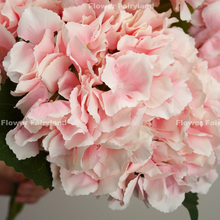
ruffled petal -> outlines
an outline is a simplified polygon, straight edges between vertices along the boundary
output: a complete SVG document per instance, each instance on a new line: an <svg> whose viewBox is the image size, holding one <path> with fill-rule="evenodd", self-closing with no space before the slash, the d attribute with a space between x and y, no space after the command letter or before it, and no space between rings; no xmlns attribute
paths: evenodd
<svg viewBox="0 0 220 220"><path fill-rule="evenodd" d="M23 13L20 19L18 26L17 32L19 37L23 38L24 40L32 42L34 44L38 44L42 39L45 33L45 29L49 29L53 32L61 30L62 25L63 23L60 18L57 14L49 10L38 7L28 7Z"/></svg>
<svg viewBox="0 0 220 220"><path fill-rule="evenodd" d="M83 195L87 195L96 191L98 187L98 182L91 178L91 177L84 173L75 174L71 174L71 172L67 170L63 169L60 170L61 176L61 180L63 188L65 191L67 195L74 196Z"/></svg>

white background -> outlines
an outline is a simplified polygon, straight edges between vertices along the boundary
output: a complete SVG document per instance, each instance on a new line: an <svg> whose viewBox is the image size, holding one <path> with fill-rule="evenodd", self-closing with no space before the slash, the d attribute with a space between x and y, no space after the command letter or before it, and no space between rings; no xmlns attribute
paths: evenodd
<svg viewBox="0 0 220 220"><path fill-rule="evenodd" d="M129 207L123 211L113 211L108 208L107 196L103 196L99 199L93 196L88 196L70 197L65 195L63 191L58 190L54 190L43 198L36 204L32 205L26 205L22 212L16 220L190 220L187 210L182 206L172 213L164 214L152 208L147 208L142 201L133 198ZM199 203L199 220L220 220L220 177L213 185L207 195L200 195ZM0 220L5 220L9 199L8 197L0 196ZM217 172L220 174L220 167Z"/></svg>

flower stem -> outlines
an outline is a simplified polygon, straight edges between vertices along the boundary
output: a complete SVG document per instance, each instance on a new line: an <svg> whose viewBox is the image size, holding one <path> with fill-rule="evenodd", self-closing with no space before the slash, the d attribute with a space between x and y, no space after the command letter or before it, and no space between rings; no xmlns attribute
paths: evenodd
<svg viewBox="0 0 220 220"><path fill-rule="evenodd" d="M20 183L13 183L11 194L11 200L10 198L9 208L8 215L6 219L7 220L14 220L17 215L22 211L24 205L16 202L15 200L16 194L17 196L17 191L19 184Z"/></svg>
<svg viewBox="0 0 220 220"><path fill-rule="evenodd" d="M58 91L57 91L50 97L49 101L51 101L51 102L56 100L59 95Z"/></svg>

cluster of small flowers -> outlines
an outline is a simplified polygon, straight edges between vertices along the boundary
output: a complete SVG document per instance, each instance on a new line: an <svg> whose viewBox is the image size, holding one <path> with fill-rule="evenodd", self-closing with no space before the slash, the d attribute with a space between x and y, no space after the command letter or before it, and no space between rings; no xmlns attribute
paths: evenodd
<svg viewBox="0 0 220 220"><path fill-rule="evenodd" d="M0 4L0 66L1 75L3 83L7 75L17 86L11 95L24 96L16 105L24 115L24 123L19 124L7 134L6 142L20 160L35 156L42 150L47 151L53 177L53 186L64 190L67 195L98 195L109 194L111 209L122 209L127 207L133 194L146 203L163 212L171 212L181 205L187 192L206 193L217 177L216 169L220 143L220 126L205 123L197 125L196 121L217 120L220 116L220 106L219 47L218 41L220 20L212 22L218 15L219 1L187 1L188 3L197 2L195 11L192 18L196 17L190 30L195 39L184 33L181 28L170 27L172 23L176 22L176 18L169 18L172 11L157 13L152 6L130 12L126 7L92 7L96 4L108 5L117 3L126 4L133 1L84 0L12 1L6 0ZM171 1L175 9L183 13L186 5L185 1ZM194 123L175 123L180 120ZM215 14L208 14L213 6ZM195 40L199 53L195 46Z"/></svg>

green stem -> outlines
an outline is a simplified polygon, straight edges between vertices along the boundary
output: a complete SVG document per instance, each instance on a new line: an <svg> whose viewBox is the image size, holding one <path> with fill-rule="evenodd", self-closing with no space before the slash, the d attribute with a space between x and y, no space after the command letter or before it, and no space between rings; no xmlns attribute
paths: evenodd
<svg viewBox="0 0 220 220"><path fill-rule="evenodd" d="M17 215L22 211L24 205L16 202L15 199L17 194L17 190L19 185L19 183L13 183L12 189L10 202L9 204L9 208L8 215L6 219L7 220L14 220Z"/></svg>

